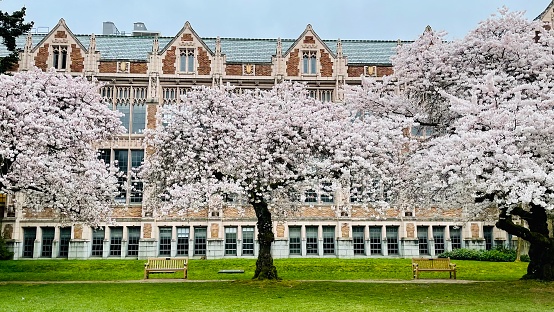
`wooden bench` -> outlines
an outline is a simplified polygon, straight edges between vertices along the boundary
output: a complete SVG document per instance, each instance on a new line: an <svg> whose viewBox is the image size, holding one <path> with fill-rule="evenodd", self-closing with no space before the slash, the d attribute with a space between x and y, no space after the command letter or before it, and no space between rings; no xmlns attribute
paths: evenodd
<svg viewBox="0 0 554 312"><path fill-rule="evenodd" d="M183 271L185 280L188 276L188 258L149 258L147 263L145 265L144 279L148 279L150 273L173 273Z"/></svg>
<svg viewBox="0 0 554 312"><path fill-rule="evenodd" d="M420 271L444 271L450 273L450 278L456 279L456 265L450 262L450 258L413 258L412 260L413 278L418 280Z"/></svg>

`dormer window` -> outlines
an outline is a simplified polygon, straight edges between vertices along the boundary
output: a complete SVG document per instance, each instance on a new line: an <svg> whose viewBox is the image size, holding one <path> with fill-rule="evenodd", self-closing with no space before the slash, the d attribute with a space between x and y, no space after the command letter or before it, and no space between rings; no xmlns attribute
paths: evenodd
<svg viewBox="0 0 554 312"><path fill-rule="evenodd" d="M315 51L304 51L303 54L303 68L302 70L303 74L314 75L317 73L317 68L316 64L317 64L316 60L317 52Z"/></svg>
<svg viewBox="0 0 554 312"><path fill-rule="evenodd" d="M179 66L179 71L183 73L193 73L194 71L194 59L195 53L194 48L187 48L183 49L180 49Z"/></svg>
<svg viewBox="0 0 554 312"><path fill-rule="evenodd" d="M67 46L63 46L55 45L57 46L53 46L53 60L52 67L53 67L58 70L65 70L67 67Z"/></svg>

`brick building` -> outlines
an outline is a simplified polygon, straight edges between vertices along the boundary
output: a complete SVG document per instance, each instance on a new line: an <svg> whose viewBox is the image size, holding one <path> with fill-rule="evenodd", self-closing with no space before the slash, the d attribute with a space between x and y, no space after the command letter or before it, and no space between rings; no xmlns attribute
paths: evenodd
<svg viewBox="0 0 554 312"><path fill-rule="evenodd" d="M120 170L126 172L140 165L144 157L143 129L156 127L156 111L161 105L175 103L180 96L195 86L231 84L239 89L268 88L283 80L306 82L311 96L327 101L342 102L341 86L360 84L362 75L380 77L392 73L390 57L400 41L342 40L322 40L309 24L296 39L203 38L199 36L188 22L174 37L109 35L75 35L62 19L48 34L34 34L19 39L20 61L15 71L25 71L35 66L44 70L52 67L61 72L92 77L103 83L101 94L113 109L123 113L122 121L128 133L101 146L101 155L106 161L118 160ZM143 258L155 256L182 256L216 258L227 257L257 257L255 218L253 210L231 199L227 208L218 213L207 211L184 217L151 218L143 209L141 192L126 190L116 198L118 205L113 208L117 224L96 229L79 225L61 227L51 211L35 214L25 209L24 202L2 197L2 233L15 253L15 258ZM298 214L288 219L274 221L275 240L273 251L274 257L393 257L434 256L446 250L464 247L483 249L510 242L511 237L485 221L465 221L462 210L435 213L411 208L390 211L384 216L369 208L355 207L349 212L336 211L332 197L312 192Z"/></svg>

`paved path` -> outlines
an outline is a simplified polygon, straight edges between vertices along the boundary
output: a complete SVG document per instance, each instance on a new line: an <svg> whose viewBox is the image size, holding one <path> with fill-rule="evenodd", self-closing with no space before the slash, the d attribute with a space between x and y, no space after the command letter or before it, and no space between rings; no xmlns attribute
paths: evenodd
<svg viewBox="0 0 554 312"><path fill-rule="evenodd" d="M200 283L225 282L240 281L238 280L227 279L217 280L201 280L167 279L150 279L144 280L124 280L102 281L0 281L0 285L7 284L87 284L94 283L98 284L135 283ZM403 284L464 284L488 282L494 282L492 281L457 280L449 279L414 279L412 280L293 280L299 282L326 282L349 283L380 283Z"/></svg>

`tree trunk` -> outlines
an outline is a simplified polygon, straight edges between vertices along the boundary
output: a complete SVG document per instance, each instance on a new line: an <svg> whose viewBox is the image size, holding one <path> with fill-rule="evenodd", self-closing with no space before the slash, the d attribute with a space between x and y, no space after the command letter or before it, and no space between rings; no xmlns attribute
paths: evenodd
<svg viewBox="0 0 554 312"><path fill-rule="evenodd" d="M527 274L522 278L529 279L535 279L549 281L554 281L554 239L549 237L549 232L547 222L547 217L546 210L542 207L531 204L529 212L519 207L512 210L509 216L505 207L501 209L499 220L496 224L497 227L504 230L510 234L514 235L521 239L527 240L530 244L529 253L530 261L527 270ZM512 221L512 215L516 215L527 222L528 228L517 224Z"/></svg>
<svg viewBox="0 0 554 312"><path fill-rule="evenodd" d="M266 202L262 199L257 198L258 200L254 199L252 204L254 208L257 218L258 239L259 247L259 252L256 264L256 270L253 279L257 279L261 280L268 279L278 279L276 267L273 264L273 259L271 253L271 246L274 240L274 234L272 228L272 222L271 215Z"/></svg>

